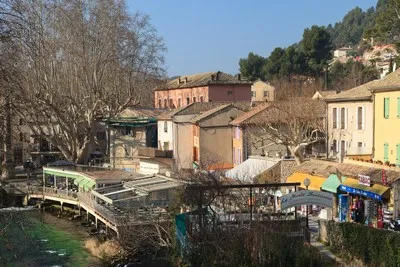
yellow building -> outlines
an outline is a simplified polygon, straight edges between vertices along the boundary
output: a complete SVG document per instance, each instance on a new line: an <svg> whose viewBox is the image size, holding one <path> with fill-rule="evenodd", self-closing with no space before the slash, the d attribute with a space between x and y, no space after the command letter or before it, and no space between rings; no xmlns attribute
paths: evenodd
<svg viewBox="0 0 400 267"><path fill-rule="evenodd" d="M392 164L400 165L400 70L398 70L384 77L383 79L376 82L371 90L374 95L374 160L378 160Z"/></svg>

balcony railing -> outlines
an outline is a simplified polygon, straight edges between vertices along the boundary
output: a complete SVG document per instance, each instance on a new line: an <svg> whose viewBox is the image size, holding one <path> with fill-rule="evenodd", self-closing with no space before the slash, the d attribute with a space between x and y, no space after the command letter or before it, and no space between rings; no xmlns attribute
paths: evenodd
<svg viewBox="0 0 400 267"><path fill-rule="evenodd" d="M157 158L155 157L164 158L172 158L173 156L173 151L171 150L160 150L156 148L148 147L144 147L146 148L139 148L138 151L138 155L144 157Z"/></svg>

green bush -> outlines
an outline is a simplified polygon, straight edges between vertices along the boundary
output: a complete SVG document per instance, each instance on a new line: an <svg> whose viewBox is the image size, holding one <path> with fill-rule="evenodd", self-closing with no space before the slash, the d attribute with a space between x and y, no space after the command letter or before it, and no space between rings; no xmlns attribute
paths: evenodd
<svg viewBox="0 0 400 267"><path fill-rule="evenodd" d="M351 223L338 223L332 221L328 223L328 243L332 248L341 253L343 257L354 258L361 260L368 266L400 266L400 233L373 228L367 226Z"/></svg>

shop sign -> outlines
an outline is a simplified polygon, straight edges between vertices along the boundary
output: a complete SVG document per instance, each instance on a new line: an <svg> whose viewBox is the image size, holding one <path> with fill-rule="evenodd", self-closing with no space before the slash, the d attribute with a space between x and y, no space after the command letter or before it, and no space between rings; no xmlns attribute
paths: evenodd
<svg viewBox="0 0 400 267"><path fill-rule="evenodd" d="M383 168L382 171L382 181L383 185L385 185L386 187L387 183L387 177L386 172Z"/></svg>
<svg viewBox="0 0 400 267"><path fill-rule="evenodd" d="M378 194L360 189L355 188L343 185L340 185L340 190L346 192L353 194L358 195L364 196L372 199L381 201L382 200L382 196Z"/></svg>
<svg viewBox="0 0 400 267"><path fill-rule="evenodd" d="M362 175L358 175L359 180L358 178L358 180L360 185L371 186L371 180L370 176Z"/></svg>
<svg viewBox="0 0 400 267"><path fill-rule="evenodd" d="M284 210L294 207L305 205L317 205L317 206L333 208L334 197L332 193L310 190L302 190L300 191L293 192L286 195L282 196L281 201L281 209Z"/></svg>
<svg viewBox="0 0 400 267"><path fill-rule="evenodd" d="M154 163L145 162L141 161L140 164L140 173L145 174L155 174L159 173L159 165Z"/></svg>

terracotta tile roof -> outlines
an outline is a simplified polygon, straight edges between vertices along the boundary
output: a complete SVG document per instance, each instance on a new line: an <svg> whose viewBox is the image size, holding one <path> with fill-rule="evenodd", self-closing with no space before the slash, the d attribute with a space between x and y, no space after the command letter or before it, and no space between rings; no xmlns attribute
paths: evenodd
<svg viewBox="0 0 400 267"><path fill-rule="evenodd" d="M400 90L400 69L399 69L395 71L385 76L385 77L373 84L374 85L370 88L372 92L391 91L395 91Z"/></svg>
<svg viewBox="0 0 400 267"><path fill-rule="evenodd" d="M371 91L375 92L376 91L381 91L400 90L400 68L394 72L387 75L381 79L375 80L349 90L345 91L339 93L334 95L330 95L325 98L325 101L330 102L338 102L356 100L372 100L372 95Z"/></svg>
<svg viewBox="0 0 400 267"><path fill-rule="evenodd" d="M162 90L166 90L182 88L198 87L203 86L207 86L213 84L251 84L253 83L237 75L232 75L218 71L216 72L211 72L181 76L175 79L168 81L164 84L155 89L155 91Z"/></svg>
<svg viewBox="0 0 400 267"><path fill-rule="evenodd" d="M212 115L218 112L223 110L228 107L233 106L230 104L224 104L226 105L221 105L214 108L206 111L194 117L191 121L193 123L195 123L201 121L203 119L207 118L207 117Z"/></svg>
<svg viewBox="0 0 400 267"><path fill-rule="evenodd" d="M122 118L155 118L160 114L166 111L167 110L162 109L148 108L128 108L124 110L119 114L115 117L115 119Z"/></svg>
<svg viewBox="0 0 400 267"><path fill-rule="evenodd" d="M293 99L282 101L277 101L269 102L254 108L250 111L244 114L231 122L230 124L236 126L249 124L266 123L278 123L285 122L296 114L304 117L309 116L314 118L315 114L319 114L320 119L326 115L326 106L323 101L315 100L308 98L293 98ZM307 106L307 112L304 112L304 107Z"/></svg>
<svg viewBox="0 0 400 267"><path fill-rule="evenodd" d="M268 107L270 106L270 103L264 103L259 105L247 112L233 120L230 124L231 125L238 126L245 121L259 113L263 111Z"/></svg>
<svg viewBox="0 0 400 267"><path fill-rule="evenodd" d="M350 177L357 178L359 174L364 175L370 176L372 181L376 183L382 183L382 169L367 167L354 164L333 162L329 161L319 160L311 160L303 163L295 167L295 171L303 173L307 173L311 175L316 175L326 177L333 173L336 173L338 169L344 176ZM386 170L387 179L388 183L391 183L400 177L400 172L392 170Z"/></svg>

